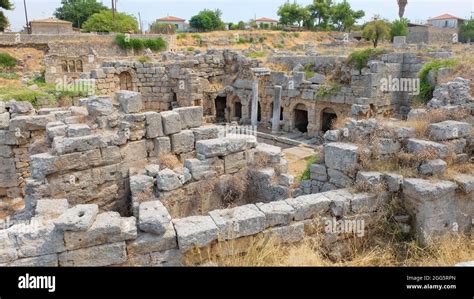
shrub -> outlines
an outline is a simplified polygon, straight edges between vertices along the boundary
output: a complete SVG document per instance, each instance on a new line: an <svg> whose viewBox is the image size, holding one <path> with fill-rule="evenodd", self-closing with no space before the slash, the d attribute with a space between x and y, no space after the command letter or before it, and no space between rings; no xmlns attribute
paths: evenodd
<svg viewBox="0 0 474 299"><path fill-rule="evenodd" d="M316 97L325 97L330 95L335 94L341 91L342 87L338 84L334 84L336 83L329 85L324 85L320 87L316 94Z"/></svg>
<svg viewBox="0 0 474 299"><path fill-rule="evenodd" d="M251 52L246 54L246 57L253 58L261 58L265 56L265 52L261 51L253 51Z"/></svg>
<svg viewBox="0 0 474 299"><path fill-rule="evenodd" d="M187 36L187 34L185 33L179 33L176 38L177 38L177 40L185 39Z"/></svg>
<svg viewBox="0 0 474 299"><path fill-rule="evenodd" d="M313 69L315 65L311 63L309 64L304 65L304 69L305 75L307 79L310 78L314 77L315 75L315 71L314 73Z"/></svg>
<svg viewBox="0 0 474 299"><path fill-rule="evenodd" d="M189 47L188 47L185 49L189 52L194 52L195 50L195 48L191 46Z"/></svg>
<svg viewBox="0 0 474 299"><path fill-rule="evenodd" d="M316 163L318 159L317 160L317 156L313 156L308 159L307 162L305 170L298 176L296 177L297 181L308 180L311 178L311 173L310 169L311 165Z"/></svg>
<svg viewBox="0 0 474 299"><path fill-rule="evenodd" d="M176 28L174 25L170 24L166 24L158 23L156 21L151 25L150 26L150 33L157 34L175 34L176 30Z"/></svg>
<svg viewBox="0 0 474 299"><path fill-rule="evenodd" d="M10 69L16 66L18 62L14 57L9 54L4 52L0 52L0 68L3 68Z"/></svg>
<svg viewBox="0 0 474 299"><path fill-rule="evenodd" d="M438 69L449 67L453 67L457 65L457 61L452 59L446 59L442 60L434 60L424 65L422 69L419 74L420 82L420 94L418 95L418 99L425 103L431 100L433 96L433 93L435 86L431 85L428 79L428 76L431 71L434 71L436 76Z"/></svg>
<svg viewBox="0 0 474 299"><path fill-rule="evenodd" d="M137 60L141 63L143 63L151 61L151 58L147 56L139 56Z"/></svg>
<svg viewBox="0 0 474 299"><path fill-rule="evenodd" d="M122 34L118 34L116 37L116 42L118 46L124 49L128 49L141 50L145 48L149 48L154 51L161 51L166 49L166 42L163 38L147 39L130 38L128 39Z"/></svg>
<svg viewBox="0 0 474 299"><path fill-rule="evenodd" d="M393 41L394 37L397 36L407 36L408 34L408 20L404 18L399 20L394 21L391 25L390 32L391 41Z"/></svg>
<svg viewBox="0 0 474 299"><path fill-rule="evenodd" d="M17 73L13 72L14 73L4 72L0 72L0 78L8 80L18 80L20 77Z"/></svg>
<svg viewBox="0 0 474 299"><path fill-rule="evenodd" d="M387 51L383 49L369 49L371 48L352 52L349 56L348 59L348 64L354 66L358 69L360 74L362 73L362 69L365 68L370 60L374 59L379 56L386 53Z"/></svg>
<svg viewBox="0 0 474 299"><path fill-rule="evenodd" d="M6 87L0 87L0 99L9 100L14 99L18 101L25 101L30 102L33 106L37 106L37 99L47 97L51 101L55 100L53 96L43 91L39 90L32 90L26 87L14 87L8 86Z"/></svg>

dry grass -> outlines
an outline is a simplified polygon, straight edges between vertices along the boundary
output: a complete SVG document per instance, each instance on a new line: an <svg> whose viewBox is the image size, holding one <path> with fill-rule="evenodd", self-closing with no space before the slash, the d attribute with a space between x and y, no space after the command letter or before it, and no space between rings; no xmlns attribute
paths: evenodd
<svg viewBox="0 0 474 299"><path fill-rule="evenodd" d="M228 205L233 203L241 199L244 195L247 190L249 183L248 177L248 173L245 171L229 176L220 178L218 185L219 192L222 199L222 202Z"/></svg>
<svg viewBox="0 0 474 299"><path fill-rule="evenodd" d="M161 169L170 168L168 169L173 169L176 167L181 165L181 163L177 157L175 155L171 154L166 154L159 157L159 164Z"/></svg>

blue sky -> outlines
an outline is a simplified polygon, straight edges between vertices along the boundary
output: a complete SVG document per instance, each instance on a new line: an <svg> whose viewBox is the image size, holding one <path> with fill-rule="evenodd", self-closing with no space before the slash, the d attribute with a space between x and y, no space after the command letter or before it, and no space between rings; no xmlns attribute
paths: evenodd
<svg viewBox="0 0 474 299"><path fill-rule="evenodd" d="M262 17L277 18L276 12L278 7L287 0L118 0L118 10L137 16L139 11L145 25L160 17L171 15L188 19L204 8L214 9L218 8L222 10L224 21L228 22L247 21L255 16ZM449 13L464 18L470 18L474 11L474 0L408 0L406 15L411 21L422 20L445 13ZM366 20L377 14L388 19L395 19L398 13L397 0L348 0L354 9L363 9L366 13ZM29 19L34 19L51 17L55 9L60 4L61 0L27 0ZM13 0L16 10L5 12L11 23L13 31L21 29L25 23L23 0ZM312 0L297 0L298 3L306 5L312 2ZM110 0L102 0L105 5L110 6Z"/></svg>

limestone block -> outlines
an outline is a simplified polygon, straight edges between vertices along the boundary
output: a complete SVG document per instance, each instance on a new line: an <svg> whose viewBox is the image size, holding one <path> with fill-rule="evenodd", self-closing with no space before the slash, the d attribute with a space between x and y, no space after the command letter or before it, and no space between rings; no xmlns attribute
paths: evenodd
<svg viewBox="0 0 474 299"><path fill-rule="evenodd" d="M209 244L218 238L218 228L210 216L193 216L185 218L172 220L176 231L178 241L178 245L181 250L185 251L194 247L203 247Z"/></svg>
<svg viewBox="0 0 474 299"><path fill-rule="evenodd" d="M154 252L161 252L166 250L175 249L178 247L177 242L176 232L173 225L171 223L166 229L165 233L160 236L155 234L147 233L140 233L137 238L127 243L127 250L129 254L146 254Z"/></svg>
<svg viewBox="0 0 474 299"><path fill-rule="evenodd" d="M256 148L254 155L254 159L258 161L258 160L262 159L268 163L275 164L280 162L281 158L281 148L276 146L271 145L262 143L259 143Z"/></svg>
<svg viewBox="0 0 474 299"><path fill-rule="evenodd" d="M78 205L74 207L69 209L56 219L54 221L55 226L59 229L65 231L83 231L88 229L92 225L95 220L99 210L97 205L93 204L87 204L83 205Z"/></svg>
<svg viewBox="0 0 474 299"><path fill-rule="evenodd" d="M90 135L91 131L90 127L86 124L69 124L67 128L67 133L68 137L80 137Z"/></svg>
<svg viewBox="0 0 474 299"><path fill-rule="evenodd" d="M329 168L328 171L329 182L339 187L349 187L354 184L354 180L350 177L341 171Z"/></svg>
<svg viewBox="0 0 474 299"><path fill-rule="evenodd" d="M157 180L157 188L162 191L171 191L178 188L182 186L182 184L177 173L176 173L172 170L168 169L164 169L158 173Z"/></svg>
<svg viewBox="0 0 474 299"><path fill-rule="evenodd" d="M137 231L136 218L132 217L125 218L120 216L120 214L116 212L105 212L98 215L90 228L85 231L72 232L67 230L64 234L65 245L67 250L71 250L100 245L108 243L112 243L129 240L134 240L137 236Z"/></svg>
<svg viewBox="0 0 474 299"><path fill-rule="evenodd" d="M332 168L347 173L353 173L357 169L358 163L358 159L359 155L358 153L359 147L353 144L339 143L335 142L335 143L326 144L324 147L325 159L325 163L328 168Z"/></svg>
<svg viewBox="0 0 474 299"><path fill-rule="evenodd" d="M469 136L471 128L471 124L467 123L449 120L440 123L430 124L428 127L427 133L430 138L435 141L441 141L462 138Z"/></svg>
<svg viewBox="0 0 474 299"><path fill-rule="evenodd" d="M364 185L368 187L377 187L375 186L380 185L384 182L383 179L383 174L379 172L371 172L359 171L357 174L356 179L356 183L359 183Z"/></svg>
<svg viewBox="0 0 474 299"><path fill-rule="evenodd" d="M196 142L202 140L215 139L219 137L219 127L215 125L207 125L209 126L204 126L196 128L192 128L192 132L194 133L195 140Z"/></svg>
<svg viewBox="0 0 474 299"><path fill-rule="evenodd" d="M0 113L0 129L5 129L9 127L10 121L10 114L7 112L3 112L5 113Z"/></svg>
<svg viewBox="0 0 474 299"><path fill-rule="evenodd" d="M102 135L87 135L89 136L75 137L69 138L59 137L55 138L53 142L53 149L56 153L60 155L75 152L81 152L99 148L103 148L107 146L107 143L103 139Z"/></svg>
<svg viewBox="0 0 474 299"><path fill-rule="evenodd" d="M146 114L145 112L146 124L146 138L152 139L157 137L161 137L164 135L163 130L162 123L161 114L160 114L156 112L147 112Z"/></svg>
<svg viewBox="0 0 474 299"><path fill-rule="evenodd" d="M285 174L281 174L278 178L278 184L286 187L290 187L294 183L294 179L295 179L293 175Z"/></svg>
<svg viewBox="0 0 474 299"><path fill-rule="evenodd" d="M182 266L182 261L181 263L182 255L181 250L177 250L173 249L172 250L168 250L163 252L154 252L150 254L150 262L151 266L160 267L175 267Z"/></svg>
<svg viewBox="0 0 474 299"><path fill-rule="evenodd" d="M154 150L157 156L159 157L159 156L171 153L171 142L169 137L159 137L154 139Z"/></svg>
<svg viewBox="0 0 474 299"><path fill-rule="evenodd" d="M15 241L13 237L8 233L10 231L5 229L6 230L0 230L0 262L1 264L10 262L17 259L18 257L17 251L15 245Z"/></svg>
<svg viewBox="0 0 474 299"><path fill-rule="evenodd" d="M61 252L65 250L64 244L63 233L58 229L55 226L52 222L35 222L25 226L21 224L14 225L8 230L11 237L15 238L18 249L19 257L28 257L44 255Z"/></svg>
<svg viewBox="0 0 474 299"><path fill-rule="evenodd" d="M294 243L300 241L304 238L305 234L305 226L303 222L297 222L292 224L284 226L276 227L272 227L262 233L268 238L272 238L274 240L279 243Z"/></svg>
<svg viewBox="0 0 474 299"><path fill-rule="evenodd" d="M357 193L359 194L354 194L351 200L351 208L352 212L357 213L367 213L376 211L380 202L377 196L379 196L378 195L366 193Z"/></svg>
<svg viewBox="0 0 474 299"><path fill-rule="evenodd" d="M118 242L116 243L108 244L90 247L71 251L67 251L59 254L59 265L62 267L71 267L75 266L82 267L99 267L115 265L125 263L127 259L126 247L125 242Z"/></svg>
<svg viewBox="0 0 474 299"><path fill-rule="evenodd" d="M448 147L446 145L430 141L415 139L411 138L410 140L409 138L406 147L408 152L413 153L428 152L432 152L436 154L439 158L444 158L448 155L449 151Z"/></svg>
<svg viewBox="0 0 474 299"><path fill-rule="evenodd" d="M35 216L40 217L47 219L53 219L57 218L63 214L69 208L69 204L67 199L41 199L37 200L35 212Z"/></svg>
<svg viewBox="0 0 474 299"><path fill-rule="evenodd" d="M17 116L10 119L9 129L10 131L19 132L23 134L27 131L32 131L45 130L48 123L55 120L54 115L36 115L32 116L28 115L29 116Z"/></svg>
<svg viewBox="0 0 474 299"><path fill-rule="evenodd" d="M200 106L194 106L190 107L185 107L174 109L175 112L179 113L181 120L181 124L182 128L194 128L199 127L202 125L203 113L203 108Z"/></svg>
<svg viewBox="0 0 474 299"><path fill-rule="evenodd" d="M18 182L17 178L15 160L12 158L0 158L0 187L5 188L10 187L14 187L18 186Z"/></svg>
<svg viewBox="0 0 474 299"><path fill-rule="evenodd" d="M86 107L89 115L92 117L108 116L114 112L114 110L111 97L107 96L94 96L87 99L86 103Z"/></svg>
<svg viewBox="0 0 474 299"><path fill-rule="evenodd" d="M287 199L286 202L295 209L294 220L298 221L308 219L313 217L319 215L325 214L329 210L329 206L331 201L323 195L319 194L313 194L301 196L294 198Z"/></svg>
<svg viewBox="0 0 474 299"><path fill-rule="evenodd" d="M175 154L179 154L186 153L193 151L194 147L194 135L192 131L188 130L184 130L180 132L172 135L171 136L171 144L172 150Z"/></svg>
<svg viewBox="0 0 474 299"><path fill-rule="evenodd" d="M214 158L210 158L202 160L194 159L189 159L185 160L184 165L190 172L194 180L200 180L224 173L224 161L215 156Z"/></svg>
<svg viewBox="0 0 474 299"><path fill-rule="evenodd" d="M324 182L326 182L328 179L326 166L322 164L312 164L310 167L311 178L312 180L316 180Z"/></svg>
<svg viewBox="0 0 474 299"><path fill-rule="evenodd" d="M258 233L264 230L266 226L265 214L260 211L254 204L240 206L232 209L214 210L208 213L219 229L219 239L228 240L251 235Z"/></svg>
<svg viewBox="0 0 474 299"><path fill-rule="evenodd" d="M153 190L154 184L153 177L146 175L136 175L130 177L130 188L132 196L138 196L141 194L150 196L153 194Z"/></svg>
<svg viewBox="0 0 474 299"><path fill-rule="evenodd" d="M447 165L448 164L444 161L440 159L436 159L434 160L425 161L420 165L419 170L420 174L425 175L431 176L436 175L440 175L444 173L446 169Z"/></svg>
<svg viewBox="0 0 474 299"><path fill-rule="evenodd" d="M180 132L182 128L181 125L181 119L179 113L178 113L174 111L165 111L160 113L161 114L163 131L165 135L169 135L174 134Z"/></svg>
<svg viewBox="0 0 474 299"><path fill-rule="evenodd" d="M397 174L391 173L385 173L384 176L385 181L387 185L389 193L390 192L396 192L400 191L402 183L403 183L403 176Z"/></svg>
<svg viewBox="0 0 474 299"><path fill-rule="evenodd" d="M457 174L454 179L455 181L463 192L468 194L474 191L474 177L473 175L463 174Z"/></svg>
<svg viewBox="0 0 474 299"><path fill-rule="evenodd" d="M138 113L142 110L143 106L142 100L142 96L140 93L131 91L124 90L120 90L116 92L116 97L118 102L119 102L124 113Z"/></svg>
<svg viewBox="0 0 474 299"><path fill-rule="evenodd" d="M13 114L27 114L34 110L34 109L31 103L26 101L13 101L9 102L10 109L10 113Z"/></svg>
<svg viewBox="0 0 474 299"><path fill-rule="evenodd" d="M294 217L295 209L286 202L282 200L280 201L276 201L268 203L257 203L256 205L259 209L261 211L265 214L266 222L266 227L269 227L282 225L286 225L290 223Z"/></svg>
<svg viewBox="0 0 474 299"><path fill-rule="evenodd" d="M48 255L44 255L36 257L32 257L19 259L14 261L13 262L8 264L9 267L58 267L58 255L56 254L52 254Z"/></svg>
<svg viewBox="0 0 474 299"><path fill-rule="evenodd" d="M171 223L171 217L168 211L164 205L159 201L148 201L140 204L139 209L139 226L140 230L146 232L158 235L163 235L168 227Z"/></svg>

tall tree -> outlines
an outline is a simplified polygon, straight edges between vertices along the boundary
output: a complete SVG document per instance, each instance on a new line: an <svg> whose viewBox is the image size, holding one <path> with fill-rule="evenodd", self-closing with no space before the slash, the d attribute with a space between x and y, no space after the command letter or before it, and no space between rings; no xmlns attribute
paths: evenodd
<svg viewBox="0 0 474 299"><path fill-rule="evenodd" d="M54 14L56 18L72 22L74 27L81 28L84 22L88 20L91 16L95 14L109 9L101 3L97 2L97 0L61 0L61 6L57 8Z"/></svg>
<svg viewBox="0 0 474 299"><path fill-rule="evenodd" d="M361 10L356 11L352 9L348 1L344 0L344 1L333 6L331 10L331 21L336 29L340 31L349 31L353 26L357 20L365 16L365 12Z"/></svg>
<svg viewBox="0 0 474 299"><path fill-rule="evenodd" d="M299 5L295 2L293 3L285 3L284 5L280 6L277 13L280 17L280 23L284 25L294 25L296 22L300 28L306 20L310 18L310 13L308 9Z"/></svg>
<svg viewBox="0 0 474 299"><path fill-rule="evenodd" d="M322 28L326 28L328 24L329 20L331 16L331 9L333 5L332 0L313 0L313 3L308 6L308 10L310 11L311 15L312 18L317 21L317 26Z"/></svg>
<svg viewBox="0 0 474 299"><path fill-rule="evenodd" d="M391 27L390 23L384 20L379 19L375 19L375 20L368 23L364 25L364 27L362 35L365 39L370 40L373 44L374 48L377 48L378 45L381 40L387 39L390 35L390 31Z"/></svg>
<svg viewBox="0 0 474 299"><path fill-rule="evenodd" d="M206 31L221 30L225 28L225 25L221 18L222 13L220 9L214 10L205 9L194 16L190 19L190 23L191 27L196 29L200 31Z"/></svg>
<svg viewBox="0 0 474 299"><path fill-rule="evenodd" d="M138 26L138 21L134 16L123 13L115 12L115 20L113 19L111 10L106 10L95 14L90 17L83 25L83 29L88 32L110 32L131 33L135 33L139 31Z"/></svg>
<svg viewBox="0 0 474 299"><path fill-rule="evenodd" d="M405 11L406 5L407 7L408 0L397 0L397 1L399 8L399 15L400 19L403 18Z"/></svg>
<svg viewBox="0 0 474 299"><path fill-rule="evenodd" d="M0 31L2 31L2 32L9 26L9 22L3 11L0 10ZM12 10L14 8L13 5L10 0L0 0L0 9L8 10Z"/></svg>

